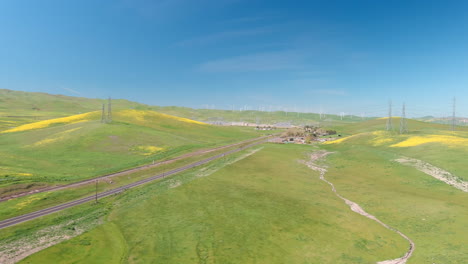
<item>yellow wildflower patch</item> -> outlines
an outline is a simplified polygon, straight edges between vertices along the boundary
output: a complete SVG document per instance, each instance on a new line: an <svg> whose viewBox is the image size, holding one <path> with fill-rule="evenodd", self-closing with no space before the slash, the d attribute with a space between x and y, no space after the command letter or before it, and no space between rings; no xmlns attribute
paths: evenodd
<svg viewBox="0 0 468 264"><path fill-rule="evenodd" d="M388 143L390 143L395 140L389 137L387 132L385 131L376 131L372 132L366 132L360 133L346 137L335 140L329 141L324 142L323 144L338 144L348 140L352 138L363 136L368 136L370 139L373 135L372 141L371 139L370 143L375 146L382 145Z"/></svg>
<svg viewBox="0 0 468 264"><path fill-rule="evenodd" d="M117 115L120 116L121 116L134 119L141 122L144 122L147 115L147 111L143 111L130 109L131 110L123 110L118 112Z"/></svg>
<svg viewBox="0 0 468 264"><path fill-rule="evenodd" d="M77 128L70 129L56 134L55 133L54 137L45 138L45 139L35 142L32 146L36 147L46 145L53 143L57 141L60 141L65 139L66 135L74 131L81 129L81 127L77 127ZM30 147L29 145L28 147Z"/></svg>
<svg viewBox="0 0 468 264"><path fill-rule="evenodd" d="M41 193L43 194L38 194L34 196L30 196L28 197L23 201L16 204L16 209L19 210L20 210L27 206L33 202L39 200L43 198L48 194L46 193Z"/></svg>
<svg viewBox="0 0 468 264"><path fill-rule="evenodd" d="M188 123L192 123L202 125L208 125L205 123L201 122L186 118L179 117L165 114L160 113L161 116L172 119L179 121Z"/></svg>
<svg viewBox="0 0 468 264"><path fill-rule="evenodd" d="M0 176L7 176L5 175L13 176L20 176L29 177L34 175L30 173L21 172L17 172L14 168L8 167L6 167L0 166Z"/></svg>
<svg viewBox="0 0 468 264"><path fill-rule="evenodd" d="M392 143L393 142L396 140L394 137L390 136L388 132L386 131L375 131L371 133L373 134L371 135L376 136L371 140L371 144L374 146L379 146Z"/></svg>
<svg viewBox="0 0 468 264"><path fill-rule="evenodd" d="M160 151L164 150L165 149L161 147L151 146L140 146L136 147L136 150L142 153L140 154L145 156L152 155Z"/></svg>
<svg viewBox="0 0 468 264"><path fill-rule="evenodd" d="M426 136L413 136L403 141L396 144L391 145L391 147L409 147L416 146L428 143L441 143L450 146L468 146L468 138L459 137L455 136L443 135L430 135Z"/></svg>
<svg viewBox="0 0 468 264"><path fill-rule="evenodd" d="M17 176L24 176L29 177L34 175L30 173L29 173L16 173Z"/></svg>
<svg viewBox="0 0 468 264"><path fill-rule="evenodd" d="M353 135L351 136L345 137L335 140L330 141L326 141L322 144L336 144L341 143L345 141L358 135L359 135L358 133L357 135Z"/></svg>
<svg viewBox="0 0 468 264"><path fill-rule="evenodd" d="M3 133L7 133L23 131L31 130L36 129L45 128L51 125L56 124L60 124L64 123L66 124L70 124L87 121L94 115L95 115L99 112L96 112L98 111L81 114L66 117L47 120L31 123L19 126L15 128L10 129L0 132Z"/></svg>
<svg viewBox="0 0 468 264"><path fill-rule="evenodd" d="M152 111L148 111L129 109L129 110L118 111L117 115L134 119L140 122L145 122L147 119L152 118L163 118L176 120L181 122L197 124L202 125L208 125L205 123L189 119L170 115L156 112Z"/></svg>

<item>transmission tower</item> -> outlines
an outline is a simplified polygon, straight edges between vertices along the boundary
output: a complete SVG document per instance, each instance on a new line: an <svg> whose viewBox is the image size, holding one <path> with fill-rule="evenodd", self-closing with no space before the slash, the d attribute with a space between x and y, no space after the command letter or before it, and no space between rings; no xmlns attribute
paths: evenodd
<svg viewBox="0 0 468 264"><path fill-rule="evenodd" d="M105 104L102 104L102 110L101 119L101 123L105 123L106 119L105 121Z"/></svg>
<svg viewBox="0 0 468 264"><path fill-rule="evenodd" d="M107 122L111 122L112 120L112 114L111 101L111 97L109 97L108 100L108 109L107 118Z"/></svg>
<svg viewBox="0 0 468 264"><path fill-rule="evenodd" d="M454 131L455 131L456 125L456 113L455 115L456 107L456 99L454 96L453 101L453 106L452 119L451 130Z"/></svg>
<svg viewBox="0 0 468 264"><path fill-rule="evenodd" d="M390 100L389 102L388 119L387 118L386 130L389 131L393 130L392 119L392 103Z"/></svg>
<svg viewBox="0 0 468 264"><path fill-rule="evenodd" d="M402 115L400 121L400 134L403 134L408 132L406 116L405 109L405 103L403 103L402 111Z"/></svg>

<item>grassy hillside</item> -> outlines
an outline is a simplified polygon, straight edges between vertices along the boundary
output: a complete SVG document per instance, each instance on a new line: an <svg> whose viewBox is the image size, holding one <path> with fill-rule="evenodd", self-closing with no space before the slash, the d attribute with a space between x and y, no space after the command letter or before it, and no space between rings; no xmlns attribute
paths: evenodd
<svg viewBox="0 0 468 264"><path fill-rule="evenodd" d="M452 123L452 117L438 117L430 116L427 116L423 117L417 118L417 120L434 123L443 124L450 126ZM459 126L468 126L468 118L464 117L456 117L455 120L455 124Z"/></svg>
<svg viewBox="0 0 468 264"><path fill-rule="evenodd" d="M167 115L151 111L135 110L114 111L112 123L100 123L100 112L91 112L62 118L46 120L27 124L0 132L0 190L6 191L12 188L30 188L37 184L48 184L60 182L69 182L104 174L180 154L200 148L230 143L261 135L252 129L217 127L187 119Z"/></svg>
<svg viewBox="0 0 468 264"><path fill-rule="evenodd" d="M300 113L296 112L274 111L270 112L266 111L262 111L248 110L240 111L208 109L196 109L181 107L159 107L155 106L151 109L161 112L170 114L208 122L215 122L219 121L230 122L267 123L267 124L284 123L290 123L294 125L304 125L308 124L313 125L329 125L335 123L340 123L345 124L357 122L361 122L362 118L355 116L347 116L342 119L336 115L324 115L321 119L320 114L314 113Z"/></svg>
<svg viewBox="0 0 468 264"><path fill-rule="evenodd" d="M309 169L299 161L308 159L309 154L320 149L334 152L323 162L329 166L325 177L334 184L339 194L359 204L364 210L405 234L415 242L416 250L407 263L466 263L468 248L466 223L468 219L468 195L414 168L400 164L394 159L404 156L423 160L450 172L464 180L468 180L464 156L468 151L468 132L448 132L430 124L415 122L412 127L420 124L419 130L405 135L383 131L369 131L369 126L363 122L363 128L351 124L347 131L364 131L331 143L313 146L301 145L268 145L249 156L244 152L217 161L209 165L109 198L109 203L102 202L106 209L90 205L71 210L97 210L106 216L102 224L81 235L26 258L22 263L97 263L104 259L109 263L145 263L153 261L168 263L369 263L400 257L408 250L408 243L395 233L354 212L330 190L330 186L319 180L318 173ZM51 217L13 228L0 238L6 239L30 232L44 221L51 221ZM61 232L75 228L64 224ZM124 112L121 118L129 114Z"/></svg>
<svg viewBox="0 0 468 264"><path fill-rule="evenodd" d="M53 95L45 93L16 91L4 89L0 89L0 130L17 126L23 124L33 122L40 120L50 119L84 113L94 111L100 111L103 103L107 103L107 100L59 95ZM113 99L113 106L115 110L132 108L139 109L146 109L146 105L121 99Z"/></svg>
<svg viewBox="0 0 468 264"><path fill-rule="evenodd" d="M413 126L417 124L421 125L420 130L409 134L399 135L384 131L364 132L324 145L327 150L335 152L329 158L330 167L327 175L342 195L362 205L366 210L410 237L416 244L415 253L408 263L468 263L468 230L466 226L468 219L468 194L445 183L415 168L398 163L395 159L403 157L414 158L431 164L454 175L461 181L468 181L468 172L466 168L466 157L468 153L468 132L452 132L437 129L439 125L413 122Z"/></svg>
<svg viewBox="0 0 468 264"><path fill-rule="evenodd" d="M398 257L406 248L406 244L399 236L375 223L354 213L340 200L332 194L327 185L319 180L317 173L297 161L307 158L306 154L312 150L310 146L284 145L268 145L256 153L230 165L223 167L233 161L221 160L204 169L176 176L164 188L158 183L127 193L121 197L103 225L71 240L57 245L25 259L22 263L99 263L104 256L107 263L317 263L375 263L376 261ZM110 249L107 241L113 241Z"/></svg>
<svg viewBox="0 0 468 264"><path fill-rule="evenodd" d="M54 95L43 93L14 91L12 90L0 89L0 129L8 129L19 125L37 121L94 111L100 111L103 103L107 104L107 100L59 95ZM150 110L171 115L207 122L237 122L260 123L290 123L296 125L306 124L327 125L335 123L350 123L362 121L359 117L353 116L348 116L341 120L340 116L332 115L326 115L321 119L319 114L277 111L271 112L247 110L249 111L238 111L207 109L194 109L185 107L169 106L152 106L120 99L112 99L112 105L115 110L129 109L146 110Z"/></svg>
<svg viewBox="0 0 468 264"><path fill-rule="evenodd" d="M334 129L341 133L345 135L351 135L364 132L369 132L382 130L386 130L386 125L388 118L375 118L377 119L367 120L362 122L350 123L338 123L338 122L327 124L328 128ZM408 130L409 128L410 133L417 133L433 131L450 131L450 126L439 124L425 122L419 121L412 119L406 119ZM393 133L398 134L400 126L400 117L392 117ZM468 127L457 127L457 131L468 131Z"/></svg>

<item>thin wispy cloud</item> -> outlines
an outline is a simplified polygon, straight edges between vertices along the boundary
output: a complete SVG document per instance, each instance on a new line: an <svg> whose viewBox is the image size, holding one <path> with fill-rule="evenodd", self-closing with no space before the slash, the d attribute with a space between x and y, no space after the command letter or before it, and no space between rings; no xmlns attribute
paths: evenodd
<svg viewBox="0 0 468 264"><path fill-rule="evenodd" d="M120 8L132 10L142 17L153 19L177 19L187 14L194 12L202 12L206 10L206 6L210 6L212 8L218 8L239 2L239 0L199 0L195 1L191 0L120 0L117 5Z"/></svg>
<svg viewBox="0 0 468 264"><path fill-rule="evenodd" d="M246 29L221 32L195 38L191 39L184 40L177 43L176 42L176 46L186 46L201 45L212 44L233 39L235 38L246 37L261 35L267 33L273 32L273 29L269 27L264 27L262 28Z"/></svg>
<svg viewBox="0 0 468 264"><path fill-rule="evenodd" d="M304 65L304 56L300 52L292 51L276 51L278 52L259 53L223 59L209 61L198 65L197 70L205 72L243 72L266 71L301 69Z"/></svg>
<svg viewBox="0 0 468 264"><path fill-rule="evenodd" d="M180 6L187 2L187 0L153 0L155 1L149 0L121 0L119 3L120 8L129 9L135 11L139 15L146 18L157 18L168 17L172 15L176 12L178 12Z"/></svg>
<svg viewBox="0 0 468 264"><path fill-rule="evenodd" d="M67 87L60 87L61 89L77 95L81 95L81 93L77 91Z"/></svg>

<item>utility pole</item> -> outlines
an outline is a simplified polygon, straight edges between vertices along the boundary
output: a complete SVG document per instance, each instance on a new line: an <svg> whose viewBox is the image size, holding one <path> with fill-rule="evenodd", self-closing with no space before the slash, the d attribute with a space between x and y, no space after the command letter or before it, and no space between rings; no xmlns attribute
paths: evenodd
<svg viewBox="0 0 468 264"><path fill-rule="evenodd" d="M405 108L405 103L403 103L402 111L402 115L400 121L400 134L403 134L408 132L406 117Z"/></svg>
<svg viewBox="0 0 468 264"><path fill-rule="evenodd" d="M98 181L96 178L95 185L95 202L97 205L98 201L98 195L97 197L98 193Z"/></svg>
<svg viewBox="0 0 468 264"><path fill-rule="evenodd" d="M389 104L388 117L386 126L386 130L389 131L393 130L392 119L392 103L390 99Z"/></svg>
<svg viewBox="0 0 468 264"><path fill-rule="evenodd" d="M455 131L456 125L456 113L455 115L456 107L456 97L454 97L453 100L453 108L452 119L451 130L454 131Z"/></svg>
<svg viewBox="0 0 468 264"><path fill-rule="evenodd" d="M105 104L102 104L102 110L101 119L101 123L105 123L106 119L105 121Z"/></svg>
<svg viewBox="0 0 468 264"><path fill-rule="evenodd" d="M112 120L112 114L111 101L111 97L109 97L108 100L108 109L107 118L107 122L109 122L109 124Z"/></svg>

